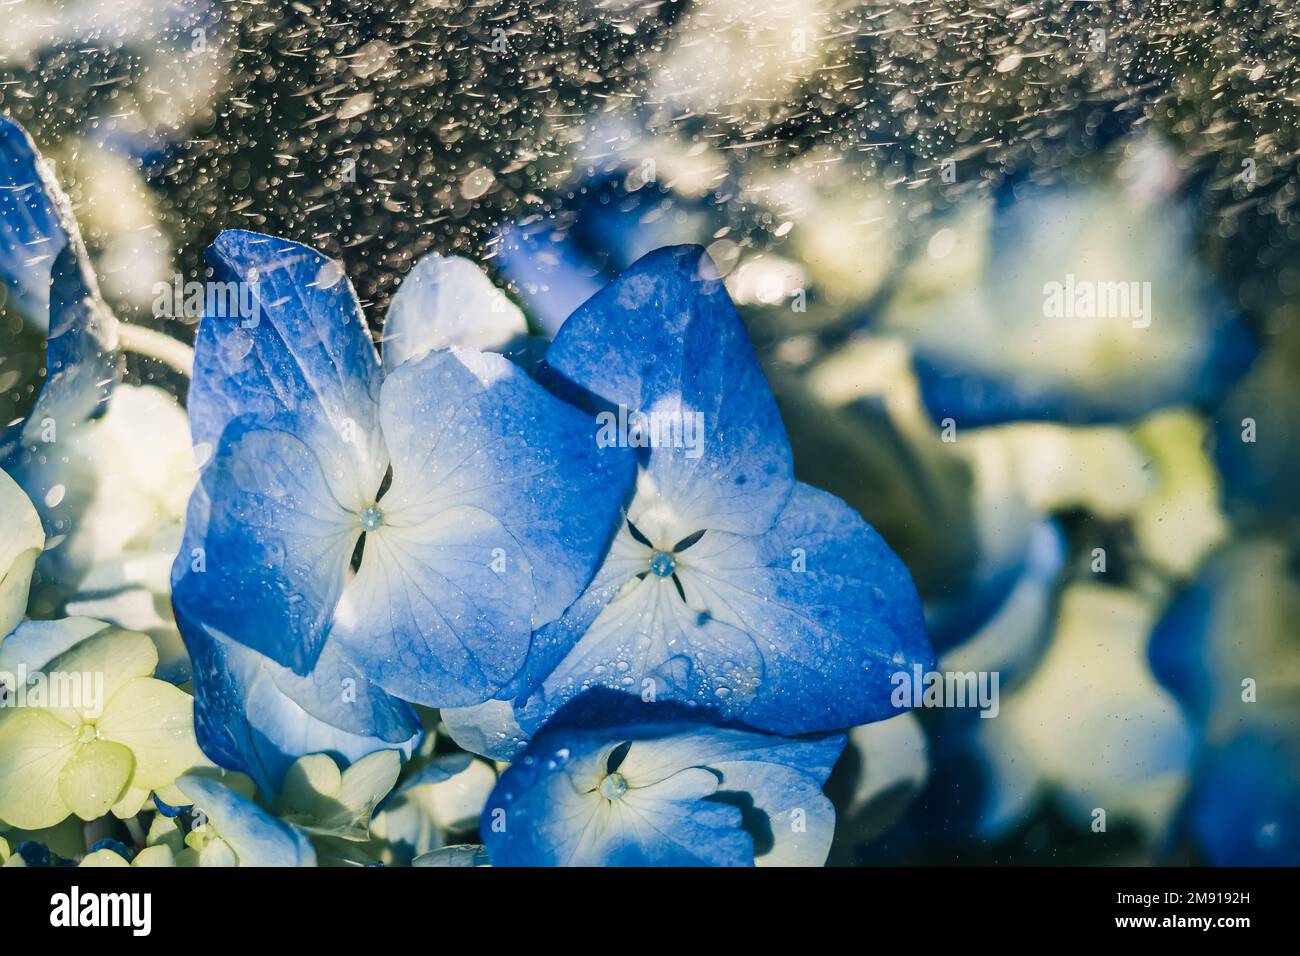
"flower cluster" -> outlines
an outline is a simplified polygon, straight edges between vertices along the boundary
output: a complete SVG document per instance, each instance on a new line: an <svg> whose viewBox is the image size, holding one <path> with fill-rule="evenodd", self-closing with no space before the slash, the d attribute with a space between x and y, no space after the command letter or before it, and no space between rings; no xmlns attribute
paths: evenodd
<svg viewBox="0 0 1300 956"><path fill-rule="evenodd" d="M380 356L349 280L336 263L303 244L243 231L223 231L208 250L209 281L241 289L235 311L205 314L198 328L186 406L197 478L175 536L169 590L193 699L153 674L159 655L148 635L84 618L19 623L37 553L56 583L75 566L42 538L77 526L93 509L76 495L62 514L50 492L70 463L32 430L43 417L101 429L129 386L113 388L118 324L97 295L69 214L25 135L9 126L5 169L22 204L4 211L23 249L55 236L63 247L50 269L50 376L6 457L5 494L20 504L4 579L7 618L0 662L22 661L30 672L88 672L105 680L102 713L57 705L0 716L0 821L22 831L113 813L134 822L150 795L157 814L136 848L102 846L86 861L194 864L452 862L438 833L464 827L482 810L483 857L498 865L549 863L821 864L829 851L835 814L821 790L846 740L835 731L893 716L890 674L933 663L919 600L907 569L869 525L838 498L799 482L778 407L716 269L701 247L666 247L646 255L570 316L550 346L531 340L523 313L468 261L429 256L412 269L383 322ZM39 312L40 275L29 258L3 263ZM455 767L434 751L440 731L467 752ZM658 419L699 424L689 446L678 431L645 427ZM599 434L612 412L631 427L613 440ZM499 777L473 756L518 762Z"/></svg>

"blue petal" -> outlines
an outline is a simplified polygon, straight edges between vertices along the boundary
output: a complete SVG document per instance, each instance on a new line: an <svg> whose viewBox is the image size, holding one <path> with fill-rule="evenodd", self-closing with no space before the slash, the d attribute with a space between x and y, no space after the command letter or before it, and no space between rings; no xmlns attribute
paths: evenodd
<svg viewBox="0 0 1300 956"><path fill-rule="evenodd" d="M247 415L260 420L279 418L330 468L328 476L350 498L374 499L387 465L377 425L380 366L356 297L340 266L311 248L282 239L241 231L225 231L208 247L207 260L212 272L205 314L196 337L194 370L188 403L194 445L212 452L229 421Z"/></svg>
<svg viewBox="0 0 1300 956"><path fill-rule="evenodd" d="M375 681L397 696L433 706L466 706L496 695L524 665L534 629L558 617L586 586L602 555L633 474L632 454L597 447L590 419L548 394L502 356L455 349L408 362L390 374L383 387L382 418L385 439L393 454L393 482L380 503L383 525L367 535L361 568L342 596L334 632L346 653Z"/></svg>
<svg viewBox="0 0 1300 956"><path fill-rule="evenodd" d="M567 701L594 685L716 707L727 717L767 731L793 734L842 728L894 716L891 675L917 665L930 670L933 658L917 594L907 569L869 525L839 499L800 483L770 534L755 537L709 532L679 556L677 573L686 601L668 580L648 576L629 586L604 609L581 640L518 710L522 728L533 731Z"/></svg>
<svg viewBox="0 0 1300 956"><path fill-rule="evenodd" d="M1019 421L1048 421L1082 425L1130 422L1159 409L1180 404L1209 407L1246 373L1259 349L1238 318L1219 309L1205 336L1175 381L1163 387L1136 392L1132 387L1097 388L1086 390L1059 382L964 366L959 359L918 351L913 362L925 407L936 424L951 419L964 429L992 426Z"/></svg>
<svg viewBox="0 0 1300 956"><path fill-rule="evenodd" d="M728 729L706 728L655 741L650 754L640 754L641 760L658 759L688 765L702 765L720 774L719 790L710 798L741 809L743 826L753 839L756 865L822 866L829 853L835 830L835 808L822 790L847 741L841 734L795 740Z"/></svg>
<svg viewBox="0 0 1300 956"><path fill-rule="evenodd" d="M173 568L174 580L186 576L185 613L193 622L219 632L303 674L309 672L321 652L360 531L357 515L363 505L359 499L340 499L348 490L337 483L338 472L305 441L291 432L296 420L268 420L265 425L246 415L227 425L216 455L201 475L202 495L193 495L187 517L187 542ZM205 566L203 572L194 571L197 562Z"/></svg>
<svg viewBox="0 0 1300 956"><path fill-rule="evenodd" d="M597 693L574 702L532 741L519 760L503 773L485 808L482 831L486 849L495 865L599 865L740 866L752 864L757 847L788 862L823 863L833 829L833 810L820 789L845 743L842 737L789 741L740 729L702 724L703 714L668 705L645 705L630 697ZM789 839L783 831L795 799L806 802L810 832ZM622 775L628 788L620 798L606 799L599 790L600 781L612 770ZM603 709L614 724L598 716Z"/></svg>
<svg viewBox="0 0 1300 956"><path fill-rule="evenodd" d="M619 410L661 415L660 421L702 422L702 442L693 448L684 430L682 440L664 441L649 450L647 470L653 490L683 523L712 530L757 533L767 530L789 496L794 480L789 443L773 397L742 324L710 259L700 247L680 246L657 250L641 259L568 319L546 355L548 370L562 378L556 388L576 386L593 396L606 414Z"/></svg>
<svg viewBox="0 0 1300 956"><path fill-rule="evenodd" d="M600 291L604 283L598 268L588 262L555 224L547 220L537 220L530 223L510 226L500 232L494 263L504 276L520 289L529 306L530 312L549 336L554 336L568 317L583 303Z"/></svg>
<svg viewBox="0 0 1300 956"><path fill-rule="evenodd" d="M47 331L46 379L29 416L0 436L0 464L28 493L40 513L48 536L56 540L68 532L80 516L78 512L93 477L50 446L64 441L88 419L100 413L121 371L116 319L102 302L68 200L44 166L28 134L10 119L0 116L0 278L17 308L31 324ZM69 573L60 560L65 556L55 548L42 558L42 572L49 578L60 581ZM55 486L64 486L56 505L47 502Z"/></svg>
<svg viewBox="0 0 1300 956"><path fill-rule="evenodd" d="M1148 653L1153 673L1162 685L1169 689L1197 723L1204 726L1213 712L1219 681L1221 662L1215 660L1212 610L1215 602L1215 587L1224 585L1210 577L1195 581L1174 599L1153 628Z"/></svg>
<svg viewBox="0 0 1300 956"><path fill-rule="evenodd" d="M316 866L316 856L311 844L305 835L292 826L272 817L252 801L220 783L200 776L187 775L177 779L177 786L210 821L219 836L234 850L240 866L268 866L283 867Z"/></svg>
<svg viewBox="0 0 1300 956"><path fill-rule="evenodd" d="M30 137L22 127L7 117L0 116L0 280L8 290L10 299L29 322L41 329L48 329L51 271L57 256L71 244L84 259L70 204L40 157Z"/></svg>

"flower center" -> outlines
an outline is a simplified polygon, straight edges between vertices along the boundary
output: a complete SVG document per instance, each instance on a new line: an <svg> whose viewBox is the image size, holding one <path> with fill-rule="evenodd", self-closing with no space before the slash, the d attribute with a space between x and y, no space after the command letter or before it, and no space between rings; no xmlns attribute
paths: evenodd
<svg viewBox="0 0 1300 956"><path fill-rule="evenodd" d="M359 513L358 520L361 530L365 532L373 532L378 530L383 524L383 512L377 504L372 504Z"/></svg>
<svg viewBox="0 0 1300 956"><path fill-rule="evenodd" d="M78 740L80 744L86 744L91 742L98 738L98 733L97 729L93 723L86 722L82 724L79 731Z"/></svg>
<svg viewBox="0 0 1300 956"><path fill-rule="evenodd" d="M676 559L672 553L658 550L654 550L649 562L652 573L661 578L671 577L676 569Z"/></svg>
<svg viewBox="0 0 1300 956"><path fill-rule="evenodd" d="M619 772L613 772L604 777L599 784L599 792L606 799L612 801L620 799L628 789L626 779Z"/></svg>

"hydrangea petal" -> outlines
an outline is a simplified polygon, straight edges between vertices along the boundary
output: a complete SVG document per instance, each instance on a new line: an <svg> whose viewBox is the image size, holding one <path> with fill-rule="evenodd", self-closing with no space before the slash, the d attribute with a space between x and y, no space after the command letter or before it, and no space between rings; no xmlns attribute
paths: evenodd
<svg viewBox="0 0 1300 956"><path fill-rule="evenodd" d="M517 721L512 702L505 700L489 700L480 704L467 707L441 709L439 715L452 739L464 750L496 760L509 762L515 760L529 738Z"/></svg>
<svg viewBox="0 0 1300 956"><path fill-rule="evenodd" d="M521 727L533 733L563 705L596 686L638 695L653 693L655 699L685 701L723 708L728 713L750 706L763 677L763 658L759 647L749 635L721 621L700 615L684 605L670 580L650 577L629 583L624 591L605 608L576 646L544 680L535 692L522 700L517 715Z"/></svg>
<svg viewBox="0 0 1300 956"><path fill-rule="evenodd" d="M214 629L300 673L307 673L320 655L335 607L349 572L349 562L361 530L357 520L359 501L340 501L331 482L330 466L306 441L276 423L264 426L242 417L228 425L218 453L202 474L203 496L194 495L187 521L187 540L175 564L177 602L189 619ZM201 551L203 571L193 570L196 548Z"/></svg>
<svg viewBox="0 0 1300 956"><path fill-rule="evenodd" d="M73 755L64 766L59 776L59 791L64 803L81 819L89 821L104 816L118 800L126 788L134 768L134 760L130 749L121 744L101 739L96 739L78 746Z"/></svg>
<svg viewBox="0 0 1300 956"><path fill-rule="evenodd" d="M8 117L0 116L0 279L7 288L11 299L29 322L41 328L48 328L50 275L55 258L72 242L79 242L70 204L25 130Z"/></svg>
<svg viewBox="0 0 1300 956"><path fill-rule="evenodd" d="M128 868L132 865L127 859L113 849L105 847L88 853L79 863L78 867L99 868Z"/></svg>
<svg viewBox="0 0 1300 956"><path fill-rule="evenodd" d="M10 119L0 116L0 278L27 321L47 333L46 377L28 418L0 434L0 464L29 493L51 537L66 531L86 495L82 492L91 477L60 466L65 456L51 454L50 444L66 441L77 428L100 411L121 371L116 321L101 299L68 201L26 132ZM57 565L58 554L50 554L44 563Z"/></svg>
<svg viewBox="0 0 1300 956"><path fill-rule="evenodd" d="M600 558L633 473L631 455L597 448L589 419L543 391L505 357L468 350L432 353L395 370L383 384L382 417L385 438L394 455L392 485L381 500L382 526L367 536L360 570L343 595L334 631L349 656L380 685L400 697L432 706L466 706L494 696L524 665L534 628L558 617L586 586Z"/></svg>
<svg viewBox="0 0 1300 956"><path fill-rule="evenodd" d="M77 739L75 728L40 709L23 709L4 713L0 718L0 821L23 830L36 830L57 825L71 812L60 793L60 775L75 751Z"/></svg>
<svg viewBox="0 0 1300 956"><path fill-rule="evenodd" d="M304 755L291 767L277 803L277 815L314 834L358 842L368 839L372 813L393 788L401 768L401 756L395 750L384 750L367 755L343 772L327 754Z"/></svg>
<svg viewBox="0 0 1300 956"><path fill-rule="evenodd" d="M682 422L681 434L650 449L648 471L656 492L691 532L704 528L754 534L768 529L794 485L791 450L777 407L744 328L710 259L698 246L661 248L643 258L581 307L565 323L545 357L548 368L570 384L585 390L607 411L658 413L661 422ZM701 442L693 446L685 429L702 420Z"/></svg>
<svg viewBox="0 0 1300 956"><path fill-rule="evenodd" d="M659 699L689 701L718 708L725 716L777 734L834 730L893 716L891 675L917 664L928 670L933 660L918 596L906 567L871 528L840 499L800 483L772 531L763 537L709 532L679 556L677 570L682 596L670 580L648 576L630 583L601 612L573 648L519 707L518 722L532 732L569 700L595 685L640 695L652 689Z"/></svg>
<svg viewBox="0 0 1300 956"><path fill-rule="evenodd" d="M475 264L463 258L428 254L418 261L402 282L389 307L383 331L383 361L385 369L391 371L407 361L419 358L433 350L455 347L470 347L485 351L504 352L515 337L527 334L527 324L522 312Z"/></svg>
<svg viewBox="0 0 1300 956"><path fill-rule="evenodd" d="M102 717L102 709L135 680L152 676L157 663L157 652L151 640L143 634L106 628L94 633L44 665L48 672L80 677L80 699L49 708L50 712L65 722L75 725L82 719L97 720Z"/></svg>
<svg viewBox="0 0 1300 956"><path fill-rule="evenodd" d="M288 417L285 427L311 448L323 463L324 473L338 497L348 500L373 497L388 466L376 425L381 366L354 292L341 267L312 248L286 240L244 231L224 231L211 245L206 256L213 278L209 290L237 292L224 300L226 307L206 311L195 342L195 363L188 404L194 445L214 449L228 422L247 414L259 420Z"/></svg>
<svg viewBox="0 0 1300 956"><path fill-rule="evenodd" d="M413 860L411 865L417 867L477 867L489 865L489 861L483 846L479 844L458 844L439 848L420 855Z"/></svg>
<svg viewBox="0 0 1300 956"><path fill-rule="evenodd" d="M758 538L709 533L685 555L690 566L680 573L688 604L707 608L711 615L752 636L763 657L763 680L752 703L736 714L752 726L781 733L802 733L853 726L893 716L898 713L890 699L892 674L920 665L926 671L933 665L933 654L925 628L919 597L907 568L873 529L837 497L800 483L771 533Z"/></svg>
<svg viewBox="0 0 1300 956"><path fill-rule="evenodd" d="M15 673L22 667L30 674L42 670L52 661L91 636L110 629L104 622L84 617L71 617L50 621L24 621L6 638L0 642L0 671Z"/></svg>
<svg viewBox="0 0 1300 956"><path fill-rule="evenodd" d="M604 283L598 269L593 267L562 237L555 241L556 227L545 219L524 225L512 225L500 231L494 262L504 275L528 297L531 312L548 335L554 336L576 309L600 290Z"/></svg>
<svg viewBox="0 0 1300 956"><path fill-rule="evenodd" d="M29 414L0 437L0 464L25 490L40 514L50 542L41 563L50 566L45 573L54 581L71 585L73 570L56 544L79 525L97 478L90 461L73 440L88 423L102 413L123 368L117 345L116 321L100 299L92 276L70 245L58 255L53 268L50 302L51 323L47 341L45 380Z"/></svg>

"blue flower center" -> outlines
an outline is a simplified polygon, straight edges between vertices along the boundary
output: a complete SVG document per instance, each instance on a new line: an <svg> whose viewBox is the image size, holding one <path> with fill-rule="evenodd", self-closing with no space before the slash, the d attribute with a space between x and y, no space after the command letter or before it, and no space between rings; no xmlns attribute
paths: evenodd
<svg viewBox="0 0 1300 956"><path fill-rule="evenodd" d="M650 569L657 576L663 578L671 577L676 569L676 559L672 553L659 550L655 550L650 559Z"/></svg>
<svg viewBox="0 0 1300 956"><path fill-rule="evenodd" d="M607 774L601 781L598 788L601 795L608 800L613 801L620 799L628 789L626 780L619 772Z"/></svg>
<svg viewBox="0 0 1300 956"><path fill-rule="evenodd" d="M363 510L359 515L358 519L361 530L365 532L373 532L378 530L383 524L383 515L382 511L377 504L372 504Z"/></svg>

